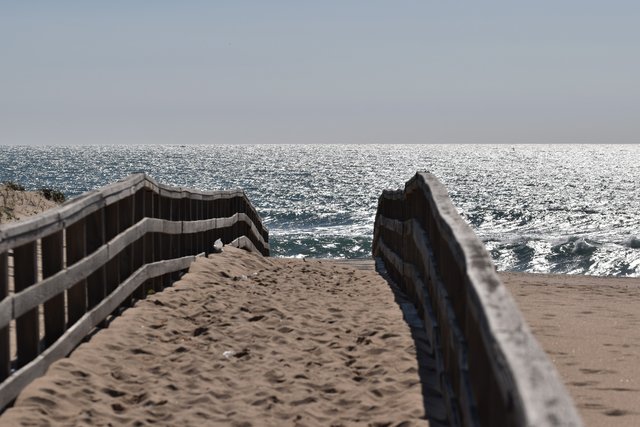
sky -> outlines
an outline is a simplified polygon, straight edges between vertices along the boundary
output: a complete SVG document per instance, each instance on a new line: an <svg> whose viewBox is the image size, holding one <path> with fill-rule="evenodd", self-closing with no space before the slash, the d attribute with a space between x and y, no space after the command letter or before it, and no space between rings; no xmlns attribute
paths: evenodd
<svg viewBox="0 0 640 427"><path fill-rule="evenodd" d="M106 144L385 143L640 143L640 1L551 1L335 0L257 1L176 1L152 0L70 1L4 0L0 3L0 144Z"/></svg>

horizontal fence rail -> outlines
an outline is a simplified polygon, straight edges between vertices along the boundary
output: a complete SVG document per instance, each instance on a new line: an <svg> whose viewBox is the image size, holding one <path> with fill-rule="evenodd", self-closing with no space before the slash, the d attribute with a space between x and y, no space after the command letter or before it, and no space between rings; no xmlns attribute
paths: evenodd
<svg viewBox="0 0 640 427"><path fill-rule="evenodd" d="M446 188L432 174L421 172L407 182L404 190L383 192L379 200L374 231L373 256L383 261L388 275L411 297L419 311L436 357L442 391L446 402L449 419L453 425L514 426L578 426L582 424L573 403L552 364L531 333L514 301L496 274L494 265L483 244L460 216L449 198Z"/></svg>
<svg viewBox="0 0 640 427"><path fill-rule="evenodd" d="M0 413L30 381L43 374L51 363L68 354L97 326L120 308L168 285L187 269L196 256L210 252L216 240L268 256L269 252L268 233L256 211L242 190L204 192L166 186L141 173L94 191L89 192L56 208L20 222L0 227Z"/></svg>

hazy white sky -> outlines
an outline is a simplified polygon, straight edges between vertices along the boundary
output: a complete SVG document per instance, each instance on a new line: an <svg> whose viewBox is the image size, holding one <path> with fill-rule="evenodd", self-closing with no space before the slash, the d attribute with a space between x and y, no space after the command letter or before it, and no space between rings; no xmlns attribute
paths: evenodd
<svg viewBox="0 0 640 427"><path fill-rule="evenodd" d="M640 2L612 0L550 1L445 1L441 0L333 1L158 1L41 1L3 0L0 4L0 144L187 143L340 143L555 142L640 143Z"/></svg>

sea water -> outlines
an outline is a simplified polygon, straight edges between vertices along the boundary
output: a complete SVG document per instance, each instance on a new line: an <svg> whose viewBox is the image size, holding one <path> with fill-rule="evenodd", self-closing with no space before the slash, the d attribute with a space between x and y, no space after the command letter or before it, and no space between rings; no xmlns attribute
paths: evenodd
<svg viewBox="0 0 640 427"><path fill-rule="evenodd" d="M151 145L111 146L0 146L0 181L12 180L32 189L47 187L61 190L70 198L143 170L161 183L205 190L243 188L269 228L273 256L294 257L361 258L370 256L374 221L378 198L383 189L398 189L419 170L432 172L446 185L454 205L483 241L499 270L623 276L640 276L640 145L240 145Z"/></svg>

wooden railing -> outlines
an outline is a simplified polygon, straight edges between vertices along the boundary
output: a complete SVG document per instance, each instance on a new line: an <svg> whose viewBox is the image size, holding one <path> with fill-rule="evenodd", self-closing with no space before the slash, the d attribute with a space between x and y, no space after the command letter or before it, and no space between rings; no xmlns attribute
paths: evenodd
<svg viewBox="0 0 640 427"><path fill-rule="evenodd" d="M494 265L483 244L459 215L449 198L445 187L430 173L419 173L406 183L404 191L386 191L380 196L374 232L373 255L382 260L389 276L412 298L421 315L437 361L441 387L448 409L449 419L453 425L513 426L577 426L582 424L573 403L552 364L531 333L514 301L496 274Z"/></svg>
<svg viewBox="0 0 640 427"><path fill-rule="evenodd" d="M85 194L59 207L18 223L0 228L0 412L33 379L43 374L51 363L67 354L93 329L120 307L161 289L186 270L197 255L210 252L216 239L220 238L224 243L269 255L268 233L255 210L242 190L206 192L163 186L144 174L135 174L124 180Z"/></svg>

